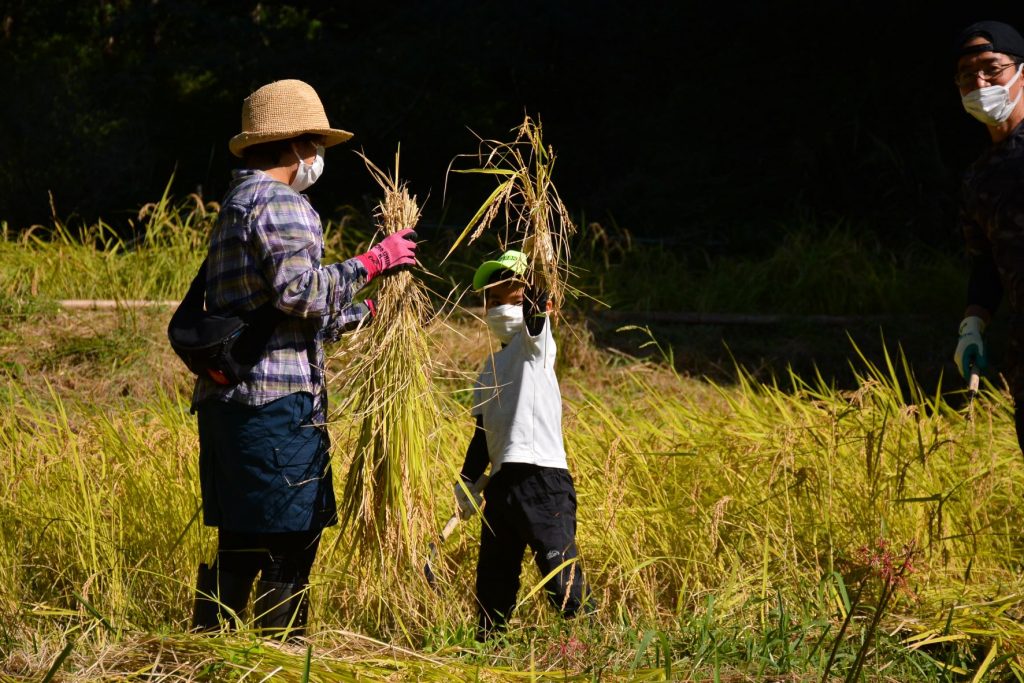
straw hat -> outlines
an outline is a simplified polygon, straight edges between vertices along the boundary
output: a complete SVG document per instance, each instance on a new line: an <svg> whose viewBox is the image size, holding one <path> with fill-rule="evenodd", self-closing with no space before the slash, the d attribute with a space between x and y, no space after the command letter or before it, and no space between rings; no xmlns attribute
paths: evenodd
<svg viewBox="0 0 1024 683"><path fill-rule="evenodd" d="M287 139L305 134L315 134L324 137L323 147L330 147L352 138L352 133L343 130L331 128L322 104L315 90L305 82L291 79L273 82L258 89L243 101L241 132L229 141L229 149L234 156L241 157L244 148L257 144Z"/></svg>

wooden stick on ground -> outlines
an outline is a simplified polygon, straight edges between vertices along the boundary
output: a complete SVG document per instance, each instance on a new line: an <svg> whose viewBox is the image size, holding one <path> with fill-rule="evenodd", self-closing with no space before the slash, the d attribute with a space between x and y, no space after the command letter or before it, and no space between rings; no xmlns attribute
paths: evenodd
<svg viewBox="0 0 1024 683"><path fill-rule="evenodd" d="M100 299L67 299L56 302L62 308L72 310L100 310L126 308L171 307L175 307L181 302L177 301L145 300L122 300Z"/></svg>

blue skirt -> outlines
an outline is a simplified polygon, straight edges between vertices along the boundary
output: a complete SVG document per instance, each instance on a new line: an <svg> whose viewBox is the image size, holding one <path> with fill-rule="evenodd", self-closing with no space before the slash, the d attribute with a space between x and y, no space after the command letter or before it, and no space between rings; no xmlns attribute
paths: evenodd
<svg viewBox="0 0 1024 683"><path fill-rule="evenodd" d="M329 455L329 437L324 427L312 425L312 395L300 391L261 406L208 400L197 406L200 448L199 467L204 523L227 531L257 533L317 530L338 522Z"/></svg>

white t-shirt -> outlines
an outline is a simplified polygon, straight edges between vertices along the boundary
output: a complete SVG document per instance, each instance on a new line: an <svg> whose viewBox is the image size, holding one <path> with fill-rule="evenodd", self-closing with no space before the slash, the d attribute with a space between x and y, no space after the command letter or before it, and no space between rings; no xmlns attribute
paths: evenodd
<svg viewBox="0 0 1024 683"><path fill-rule="evenodd" d="M554 369L556 347L550 326L550 319L546 319L539 335L532 337L525 326L505 347L487 358L475 385L473 415L482 415L491 465L491 476L497 473L504 462L525 463L554 468L568 469L562 434L562 406L559 385Z"/></svg>

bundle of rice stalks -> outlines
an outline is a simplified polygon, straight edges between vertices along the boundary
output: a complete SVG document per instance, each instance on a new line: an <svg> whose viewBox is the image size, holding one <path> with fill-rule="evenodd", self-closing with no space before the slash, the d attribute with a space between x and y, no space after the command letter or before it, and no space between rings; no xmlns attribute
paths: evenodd
<svg viewBox="0 0 1024 683"><path fill-rule="evenodd" d="M457 173L494 175L498 180L498 185L477 211L449 250L448 256L465 240L472 243L497 220L505 229L498 237L500 250L514 249L525 252L529 258L528 282L548 290L556 307L563 301L569 274L569 238L576 232L576 228L552 181L555 154L552 148L543 143L541 123L528 117L515 130L516 136L511 142L481 139L477 154L457 157L476 159L480 166L468 169L451 169Z"/></svg>
<svg viewBox="0 0 1024 683"><path fill-rule="evenodd" d="M342 526L361 559L360 564L368 568L401 567L405 570L422 564L417 548L432 530L433 513L429 493L429 477L437 446L432 437L441 414L440 402L432 385L432 362L424 327L431 315L431 306L422 286L409 270L383 276L376 298L377 314L371 325L359 332L342 352L346 367L340 389L346 400L339 410L341 419L355 419L354 453L341 502ZM389 234L415 226L421 214L415 199L398 179L398 154L393 175L389 175L363 157L369 171L385 193L374 214L379 232Z"/></svg>

